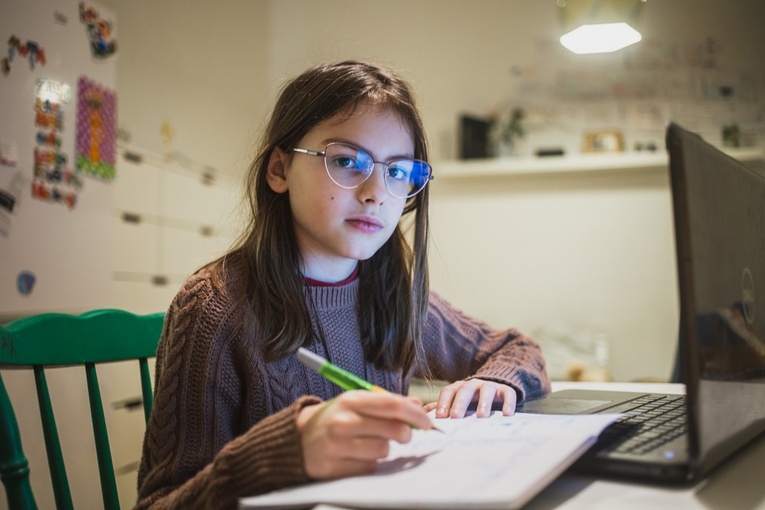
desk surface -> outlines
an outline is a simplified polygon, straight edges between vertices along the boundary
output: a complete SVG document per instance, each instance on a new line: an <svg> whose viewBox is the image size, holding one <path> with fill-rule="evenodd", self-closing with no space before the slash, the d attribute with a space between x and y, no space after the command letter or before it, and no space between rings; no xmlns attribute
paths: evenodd
<svg viewBox="0 0 765 510"><path fill-rule="evenodd" d="M667 488L635 483L611 481L582 476L564 474L549 486L524 508L531 510L567 510L660 509L682 510L691 509L723 510L734 509L746 510L765 509L765 485L762 474L765 463L765 436L758 439L715 470L706 478L693 487L685 488ZM587 383L553 382L553 390L572 389L605 389L623 391L684 393L684 385L647 383Z"/></svg>

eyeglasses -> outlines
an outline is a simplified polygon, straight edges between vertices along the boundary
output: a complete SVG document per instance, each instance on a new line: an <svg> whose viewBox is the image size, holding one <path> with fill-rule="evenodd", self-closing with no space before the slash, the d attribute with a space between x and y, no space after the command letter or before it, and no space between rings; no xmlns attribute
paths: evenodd
<svg viewBox="0 0 765 510"><path fill-rule="evenodd" d="M433 179L432 168L427 162L421 160L404 158L385 162L377 162L366 152L353 146L342 143L333 142L328 144L323 152L314 151L301 148L293 148L294 152L323 157L327 172L331 180L337 185L346 189L353 189L364 183L372 174L376 163L383 165L386 188L392 196L405 199L414 196L424 189L428 182Z"/></svg>

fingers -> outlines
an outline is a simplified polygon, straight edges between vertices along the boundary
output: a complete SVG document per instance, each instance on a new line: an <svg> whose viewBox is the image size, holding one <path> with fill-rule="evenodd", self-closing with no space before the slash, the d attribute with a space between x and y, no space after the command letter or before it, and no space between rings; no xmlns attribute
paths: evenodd
<svg viewBox="0 0 765 510"><path fill-rule="evenodd" d="M436 418L463 418L468 408L472 402L476 391L482 381L476 380L469 381L458 381L442 388L436 406Z"/></svg>
<svg viewBox="0 0 765 510"><path fill-rule="evenodd" d="M478 404L476 414L480 417L486 417L491 416L492 406L496 403L502 402L502 412L506 417L514 414L517 401L517 394L515 390L509 386L490 382L486 382L480 386Z"/></svg>
<svg viewBox="0 0 765 510"><path fill-rule="evenodd" d="M400 422L422 429L428 429L433 425L423 408L421 399L414 397L406 397L396 394L379 392L351 391L342 394L336 399L346 408L362 416Z"/></svg>
<svg viewBox="0 0 765 510"><path fill-rule="evenodd" d="M495 383L487 383L479 386L479 394L476 412L478 417L486 417L490 416L492 408L499 385Z"/></svg>
<svg viewBox="0 0 765 510"><path fill-rule="evenodd" d="M511 387L504 385L500 385L500 389L498 393L500 392L503 403L502 411L504 416L510 416L515 414L515 410L517 403L517 392Z"/></svg>
<svg viewBox="0 0 765 510"><path fill-rule="evenodd" d="M462 418L471 404L476 402L476 417L487 417L491 415L492 408L495 403L502 403L502 411L505 416L514 414L517 401L517 395L514 389L510 386L480 379L472 379L467 381L458 381L443 388L436 403L431 403L424 407L425 412L435 409L435 418Z"/></svg>
<svg viewBox="0 0 765 510"><path fill-rule="evenodd" d="M436 418L448 418L450 410L451 410L453 401L458 388L462 381L450 384L441 389L436 405L436 410L435 414Z"/></svg>
<svg viewBox="0 0 765 510"><path fill-rule="evenodd" d="M422 428L430 428L432 423L421 407L421 400L392 394L355 391L345 393L323 404L306 407L298 414L297 425L300 436L306 473L314 479L326 479L372 472L375 468L378 459L385 458L389 452L389 441L408 442L412 436L410 424Z"/></svg>
<svg viewBox="0 0 765 510"><path fill-rule="evenodd" d="M476 386L477 382L469 381L459 386L459 387L454 394L451 405L451 409L448 415L452 418L463 418L472 401L476 391Z"/></svg>
<svg viewBox="0 0 765 510"><path fill-rule="evenodd" d="M330 440L337 442L352 441L358 438L371 439L380 439L387 444L390 439L404 444L411 439L411 433L412 429L408 421L396 417L397 413L391 412L390 416L367 413L366 408L360 411L352 407L346 402L340 402L331 410L332 416L324 417L324 424L327 428L326 434ZM432 424L428 418L427 425ZM386 451L382 456L388 455Z"/></svg>
<svg viewBox="0 0 765 510"><path fill-rule="evenodd" d="M389 442L385 439L366 437L351 437L338 441L324 440L321 448L315 443L308 445L304 445L304 464L306 472L312 479L329 479L361 474L371 473L375 470L378 460L387 457L389 450Z"/></svg>

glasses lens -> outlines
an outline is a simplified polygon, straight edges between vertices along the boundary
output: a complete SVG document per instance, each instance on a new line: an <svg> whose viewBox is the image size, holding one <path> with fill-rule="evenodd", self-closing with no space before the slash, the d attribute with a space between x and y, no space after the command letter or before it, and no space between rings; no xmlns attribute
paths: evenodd
<svg viewBox="0 0 765 510"><path fill-rule="evenodd" d="M337 184L342 187L349 188L356 187L366 180L373 168L374 163L371 157L364 152L356 148L341 144L332 144L326 147L325 158L325 164L330 177Z"/></svg>
<svg viewBox="0 0 765 510"><path fill-rule="evenodd" d="M396 160L387 165L386 179L389 189L393 195L401 198L405 198L416 194L423 189L429 180L431 169L430 165L420 160Z"/></svg>

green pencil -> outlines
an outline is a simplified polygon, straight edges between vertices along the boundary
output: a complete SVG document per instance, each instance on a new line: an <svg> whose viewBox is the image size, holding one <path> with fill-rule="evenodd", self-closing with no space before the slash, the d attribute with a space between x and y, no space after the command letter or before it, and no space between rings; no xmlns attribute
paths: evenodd
<svg viewBox="0 0 765 510"><path fill-rule="evenodd" d="M331 363L322 357L302 347L298 349L296 356L305 366L346 390L365 390L375 392L388 392L384 389L364 380L351 373L344 370ZM442 431L433 425L429 430Z"/></svg>

